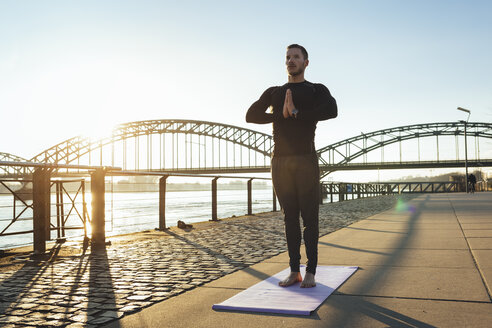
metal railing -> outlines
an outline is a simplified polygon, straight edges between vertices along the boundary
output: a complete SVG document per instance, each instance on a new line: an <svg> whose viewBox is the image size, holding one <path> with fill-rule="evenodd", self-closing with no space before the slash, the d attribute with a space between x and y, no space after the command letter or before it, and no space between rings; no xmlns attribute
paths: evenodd
<svg viewBox="0 0 492 328"><path fill-rule="evenodd" d="M85 199L85 179L72 180L51 180L52 171L63 167L68 170L84 170L90 174L102 170L109 169L104 167L80 165L65 165L23 162L12 162L0 161L0 166L26 167L33 168L32 179L19 179L1 180L1 184L13 197L13 216L8 225L0 232L0 236L9 236L30 233L34 234L32 241L35 254L43 254L46 250L46 241L51 239L51 232L55 230L58 240L64 239L66 230L84 229L84 237L87 237L87 223L90 222ZM32 220L32 230L6 232L13 224L21 220ZM71 195L63 185L67 183L81 183L74 195ZM83 226L66 225L73 212L80 220ZM7 185L13 182L22 183L22 192L16 191ZM51 208L53 204L56 210L56 222L52 223ZM32 211L32 217L20 217L28 210ZM16 210L18 201L24 207L19 214ZM52 203L51 194L54 186L56 200ZM32 191L25 188L27 184L32 184ZM65 210L65 205L68 205L68 211ZM67 197L71 202L66 202ZM110 168L117 171L117 168ZM104 212L102 217L104 221Z"/></svg>
<svg viewBox="0 0 492 328"><path fill-rule="evenodd" d="M51 205L50 208L50 218L56 218L55 223L50 222L49 231L56 231L58 239L64 239L66 230L72 230L83 229L85 237L87 235L86 222L89 221L85 199L85 179L79 179L77 180L54 180L50 181L50 195L54 192L56 200L53 205L56 210L56 215L51 215ZM32 188L33 179L1 179L0 184L7 193L6 194L12 196L12 206L5 203L0 204L1 209L11 208L12 210L10 219L4 216L0 218L0 222L10 221L7 225L0 230L0 237L5 236L11 236L29 233L33 233L33 229L11 231L14 225L23 221L29 221L33 219L34 205L34 196ZM72 196L65 186L67 183L72 184L76 183L80 185L73 196ZM73 221L67 225L68 221L75 216L82 222L83 226L74 226ZM14 190L12 184L20 184L21 188ZM20 229L26 229L25 225ZM4 210L2 214L6 215Z"/></svg>
<svg viewBox="0 0 492 328"><path fill-rule="evenodd" d="M234 176L217 175L195 174L156 172L128 171L119 170L121 171L107 171L106 175L113 176L156 176L160 177L159 182L159 225L158 229L163 230L167 228L166 221L166 213L165 209L166 205L166 201L167 179L170 177L186 177L209 178L211 179L211 221L218 221L217 209L218 205L217 200L217 181L220 179L243 179L247 180L247 214L250 215L253 213L252 208L252 180L271 180L271 178L256 177ZM275 192L272 187L272 211L277 211L277 205Z"/></svg>
<svg viewBox="0 0 492 328"><path fill-rule="evenodd" d="M351 199L393 194L410 193L428 193L457 192L461 191L461 184L457 182L396 182L374 183L334 183L324 182L320 184L322 197L319 199L329 198L332 203L336 195L339 201L348 200L350 196Z"/></svg>
<svg viewBox="0 0 492 328"><path fill-rule="evenodd" d="M211 179L211 221L218 221L217 208L217 180L222 179L247 179L247 214L251 215L253 211L252 180L271 180L270 178L195 174L187 174L159 172L124 171L119 168L111 167L76 165L62 165L24 162L10 162L0 161L0 166L10 166L29 167L33 168L32 179L17 182L32 183L32 190L30 194L32 202L24 202L24 207L32 210L32 217L26 218L32 220L33 229L13 232L12 234L32 233L34 253L39 255L46 252L46 242L51 239L51 231L56 231L58 239L65 239L65 230L76 229L83 229L87 238L87 223L91 222L91 246L105 245L105 211L106 177L121 176L159 176L159 216L158 229L162 230L167 229L166 220L166 194L167 180L170 176L179 177L198 177ZM60 168L67 169L65 173L55 172L56 176L61 176L65 177L86 175L90 176L91 202L91 215L89 216L85 199L85 179L73 180L51 179L53 171ZM56 200L54 204L56 208L56 224L51 224L51 193L53 185L55 188ZM66 226L68 218L74 211L84 224L80 227ZM77 182L81 183L73 196L67 191L63 184ZM11 223L4 229L4 234L0 233L0 237L8 235L5 230L19 218L20 214L16 214L14 209L14 217ZM272 210L277 211L276 196L272 187ZM15 199L22 199L17 192L10 188L11 193ZM77 197L81 197L81 208L75 205ZM69 202L64 202L67 197ZM85 169L85 173L80 171Z"/></svg>
<svg viewBox="0 0 492 328"><path fill-rule="evenodd" d="M85 238L88 233L87 223L91 223L91 242L92 246L104 245L106 236L105 216L106 178L126 176L149 176L158 177L158 229L162 230L167 229L166 216L166 201L167 182L169 177L185 177L206 178L210 179L211 189L211 221L218 221L217 206L218 208L217 183L219 179L247 180L247 215L253 214L252 181L257 180L272 180L270 178L243 176L212 175L185 173L127 171L114 167L88 166L82 165L65 165L19 162L0 162L0 166L11 166L30 167L34 169L31 179L18 180L24 183L32 183L32 202L26 201L21 194L9 187L0 180L0 184L10 190L14 200L12 223L0 233L0 237L8 235L7 228L16 221L21 219L21 215L27 211L32 211L33 230L17 232L12 234L33 233L33 246L35 254L44 253L46 249L46 241L51 239L51 232L55 229L58 239L65 239L65 230L76 229L83 229ZM459 184L455 182L363 183L332 183L322 182L320 186L321 195L320 200L328 196L331 203L337 195L338 201L389 194L402 193L447 192L460 191ZM85 179L73 179L73 176L90 176L91 205L90 216L87 208L85 193ZM51 198L51 192L54 185L56 200L54 204L56 208L56 224L51 224L51 208L53 204ZM82 226L73 226L67 225L68 216L75 214L82 221ZM79 187L71 193L64 187L64 183L80 183ZM272 210L277 211L277 204L275 192L272 187ZM16 201L24 207L17 213ZM60 168L68 169L62 173L53 171Z"/></svg>
<svg viewBox="0 0 492 328"><path fill-rule="evenodd" d="M84 229L83 237L87 238L87 223L90 222L85 195L85 179L78 179L76 180L58 180L52 181L52 186L54 185L56 189L56 226L50 223L51 229L56 231L58 240L65 240L67 230L75 230ZM82 226L67 225L68 221L74 216L82 222ZM71 192L65 188L66 184L74 184L72 183L79 184L75 192ZM82 199L78 203L77 199ZM68 198L69 202L64 201ZM76 206L80 205L82 208Z"/></svg>
<svg viewBox="0 0 492 328"><path fill-rule="evenodd" d="M32 230L27 231L13 232L6 232L10 227L17 222L32 219L32 216L28 217L24 216L33 210L32 195L32 191L27 190L23 188L16 190L10 185L14 183L20 184L24 186L32 182L32 180L26 179L2 179L0 182L0 186L5 189L7 193L12 195L12 205L8 205L3 203L0 206L1 209L8 208L12 207L12 214L11 218L0 218L0 222L3 221L10 221L0 232L0 236L10 236L25 233L32 233Z"/></svg>

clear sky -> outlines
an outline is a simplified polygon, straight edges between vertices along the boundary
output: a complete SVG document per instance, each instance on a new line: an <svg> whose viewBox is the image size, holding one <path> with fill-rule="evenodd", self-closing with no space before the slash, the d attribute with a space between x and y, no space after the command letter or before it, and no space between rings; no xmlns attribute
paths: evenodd
<svg viewBox="0 0 492 328"><path fill-rule="evenodd" d="M222 122L271 133L271 125L249 125L244 121L245 112L267 87L287 82L284 64L285 48L289 43L300 43L308 49L311 61L305 75L308 80L325 84L337 100L339 107L339 118L318 123L317 148L366 132L403 125L466 119L466 114L455 109L458 105L472 110L470 121L492 122L492 1L419 0L413 1L384 0L360 1L135 1L34 1L1 0L0 5L0 152L6 152L29 158L57 143L80 134L94 134L119 123L151 119L192 119Z"/></svg>

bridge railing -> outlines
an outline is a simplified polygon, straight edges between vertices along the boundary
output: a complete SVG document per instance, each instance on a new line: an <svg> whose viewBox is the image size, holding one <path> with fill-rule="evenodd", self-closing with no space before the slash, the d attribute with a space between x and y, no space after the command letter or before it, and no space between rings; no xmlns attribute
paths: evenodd
<svg viewBox="0 0 492 328"><path fill-rule="evenodd" d="M481 192L482 191L487 191L492 190L492 182L489 178L488 182L487 180L483 180L477 181L475 187L475 191Z"/></svg>
<svg viewBox="0 0 492 328"><path fill-rule="evenodd" d="M330 202L337 201L342 201L351 199L393 194L410 193L440 193L459 192L464 191L461 184L458 182L446 182L395 182L373 183L358 183L324 182L320 184L322 197L319 199L328 198ZM485 190L482 186L478 191Z"/></svg>

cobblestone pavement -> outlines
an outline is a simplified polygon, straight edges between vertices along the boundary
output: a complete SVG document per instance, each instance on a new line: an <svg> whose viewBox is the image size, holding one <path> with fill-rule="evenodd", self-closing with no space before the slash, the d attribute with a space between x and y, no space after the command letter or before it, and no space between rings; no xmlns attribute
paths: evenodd
<svg viewBox="0 0 492 328"><path fill-rule="evenodd" d="M0 326L11 327L39 326L60 327L95 327L174 296L235 271L259 262L285 251L286 247L281 214L277 212L254 215L214 223L210 228L187 232L174 230L160 233L156 238L108 246L105 250L74 256L57 256L55 248L49 261L25 260L20 267L10 271L0 273ZM397 196L383 196L323 205L320 209L320 235L324 235L392 207L397 201Z"/></svg>

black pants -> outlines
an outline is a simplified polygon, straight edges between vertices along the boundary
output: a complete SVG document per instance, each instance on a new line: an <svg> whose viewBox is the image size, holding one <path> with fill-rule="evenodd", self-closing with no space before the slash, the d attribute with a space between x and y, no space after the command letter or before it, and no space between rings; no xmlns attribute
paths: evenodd
<svg viewBox="0 0 492 328"><path fill-rule="evenodd" d="M285 156L274 156L272 160L272 179L275 190L284 214L286 236L290 261L290 267L292 272L299 272L300 260L301 230L299 220L299 215L301 215L303 222L303 234L307 258L308 259L306 271L315 274L317 265L318 251L319 225L319 171L318 160L316 154L307 154L309 155Z"/></svg>

